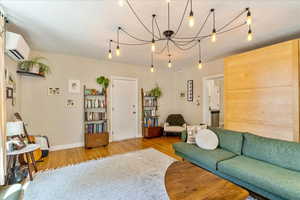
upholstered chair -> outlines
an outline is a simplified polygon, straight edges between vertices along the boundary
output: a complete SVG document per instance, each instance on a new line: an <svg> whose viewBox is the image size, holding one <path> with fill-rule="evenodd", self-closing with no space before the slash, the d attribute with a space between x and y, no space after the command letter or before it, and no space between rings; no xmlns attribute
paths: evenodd
<svg viewBox="0 0 300 200"><path fill-rule="evenodd" d="M186 130L186 123L182 115L180 114L172 114L168 116L164 125L164 135L167 135L167 133L175 133L177 135L181 135L182 132Z"/></svg>

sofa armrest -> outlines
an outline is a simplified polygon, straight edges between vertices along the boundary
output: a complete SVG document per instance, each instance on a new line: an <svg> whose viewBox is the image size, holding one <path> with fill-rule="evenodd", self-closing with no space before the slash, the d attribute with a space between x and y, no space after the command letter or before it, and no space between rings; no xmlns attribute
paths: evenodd
<svg viewBox="0 0 300 200"><path fill-rule="evenodd" d="M170 124L166 122L165 124L164 122L164 129L166 129L169 125Z"/></svg>

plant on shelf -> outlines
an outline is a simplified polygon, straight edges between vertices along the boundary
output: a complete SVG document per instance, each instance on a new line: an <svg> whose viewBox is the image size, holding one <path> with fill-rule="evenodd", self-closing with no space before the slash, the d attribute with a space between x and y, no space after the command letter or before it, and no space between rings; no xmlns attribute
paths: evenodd
<svg viewBox="0 0 300 200"><path fill-rule="evenodd" d="M35 57L29 60L20 61L18 64L18 66L20 70L30 72L39 74L43 75L51 73L50 72L50 67L47 65L41 62L41 60L46 60L46 58L44 57Z"/></svg>
<svg viewBox="0 0 300 200"><path fill-rule="evenodd" d="M109 81L110 83L109 79L103 76L101 76L97 78L96 81L102 88L103 89L107 89L109 85Z"/></svg>
<svg viewBox="0 0 300 200"><path fill-rule="evenodd" d="M157 98L160 98L162 94L161 88L157 85L156 86L156 87L150 90L149 94L151 95L149 96L153 96Z"/></svg>

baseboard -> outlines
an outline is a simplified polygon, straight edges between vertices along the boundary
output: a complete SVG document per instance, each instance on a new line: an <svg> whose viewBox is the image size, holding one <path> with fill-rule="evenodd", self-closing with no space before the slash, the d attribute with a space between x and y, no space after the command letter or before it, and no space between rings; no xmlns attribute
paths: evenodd
<svg viewBox="0 0 300 200"><path fill-rule="evenodd" d="M59 145L52 146L50 149L50 151L54 151L73 148L79 147L83 147L84 145L84 143L72 143L74 144Z"/></svg>

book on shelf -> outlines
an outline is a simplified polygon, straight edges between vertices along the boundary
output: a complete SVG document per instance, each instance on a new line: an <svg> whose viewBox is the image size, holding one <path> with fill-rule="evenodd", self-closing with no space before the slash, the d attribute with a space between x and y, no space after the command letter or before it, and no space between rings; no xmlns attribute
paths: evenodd
<svg viewBox="0 0 300 200"><path fill-rule="evenodd" d="M98 98L95 98L91 99L85 99L84 106L84 108L104 108L106 107L105 102L105 100L103 99Z"/></svg>
<svg viewBox="0 0 300 200"><path fill-rule="evenodd" d="M158 118L154 117L155 118L151 117L145 117L144 120L144 127L157 127L158 125Z"/></svg>
<svg viewBox="0 0 300 200"><path fill-rule="evenodd" d="M144 99L144 106L147 107L156 107L157 106L157 102L156 98L146 98L148 99Z"/></svg>
<svg viewBox="0 0 300 200"><path fill-rule="evenodd" d="M156 117L157 115L157 111L155 110L144 110L144 117Z"/></svg>
<svg viewBox="0 0 300 200"><path fill-rule="evenodd" d="M85 127L85 133L97 133L106 132L107 128L107 123L97 123L92 124L86 124Z"/></svg>
<svg viewBox="0 0 300 200"><path fill-rule="evenodd" d="M106 112L92 112L86 111L85 114L85 121L96 121L105 120L106 118Z"/></svg>

